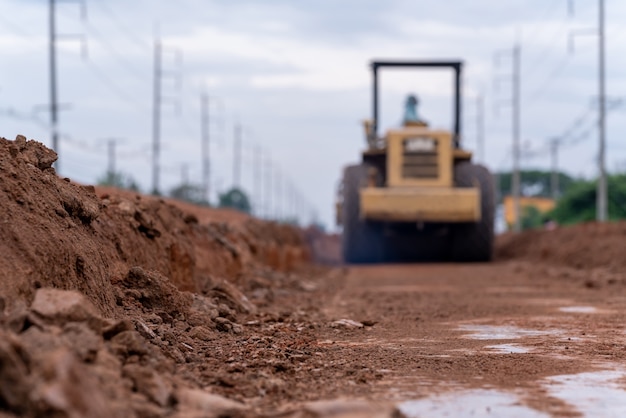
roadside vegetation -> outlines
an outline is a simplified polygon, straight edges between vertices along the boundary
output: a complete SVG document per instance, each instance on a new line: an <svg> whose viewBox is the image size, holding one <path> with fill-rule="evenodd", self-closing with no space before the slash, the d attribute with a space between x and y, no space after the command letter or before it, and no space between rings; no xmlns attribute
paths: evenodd
<svg viewBox="0 0 626 418"><path fill-rule="evenodd" d="M523 208L522 229L528 229L539 228L552 221L560 225L571 225L596 220L596 179L575 178L563 173L558 173L558 187L556 205L554 209L542 214L536 207L528 206ZM608 204L609 220L615 220L626 219L626 174L620 173L607 176L609 200ZM553 194L551 187L551 172L538 170L521 171L521 188L523 196L552 198ZM502 203L503 197L511 194L511 172L496 173L498 204Z"/></svg>

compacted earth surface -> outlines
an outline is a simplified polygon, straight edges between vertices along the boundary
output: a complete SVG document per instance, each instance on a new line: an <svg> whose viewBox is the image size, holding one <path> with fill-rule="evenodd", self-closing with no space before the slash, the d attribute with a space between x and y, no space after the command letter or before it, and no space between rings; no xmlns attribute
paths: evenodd
<svg viewBox="0 0 626 418"><path fill-rule="evenodd" d="M363 266L320 266L314 259L336 263L337 238L223 211L111 189L79 185L57 176L52 166L56 155L39 143L20 138L0 142L0 417L31 416L78 417L438 417L488 416L525 417L626 416L626 223L594 224L498 237L496 261L488 264L415 264Z"/></svg>

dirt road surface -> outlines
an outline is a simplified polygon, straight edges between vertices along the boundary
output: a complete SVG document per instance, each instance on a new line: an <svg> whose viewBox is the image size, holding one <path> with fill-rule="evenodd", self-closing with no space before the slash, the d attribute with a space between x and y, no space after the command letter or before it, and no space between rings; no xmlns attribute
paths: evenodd
<svg viewBox="0 0 626 418"><path fill-rule="evenodd" d="M58 177L52 165L57 156L41 144L19 136L16 141L0 140L0 416L109 417L481 417L626 417L626 223L592 224L499 237L494 264L419 264L331 267L311 263L312 259L332 261L339 239L229 211L212 209L125 191L84 186Z"/></svg>
<svg viewBox="0 0 626 418"><path fill-rule="evenodd" d="M367 385L360 384L358 377L343 382L341 390L351 395L394 401L407 416L514 416L518 417L561 416L623 416L626 410L625 323L626 291L613 277L605 276L601 284L590 272L523 262L510 261L483 265L400 265L351 268L343 287L328 303L326 309L330 317L376 322L372 327L327 333L322 344L330 348L355 369L373 370L375 379Z"/></svg>

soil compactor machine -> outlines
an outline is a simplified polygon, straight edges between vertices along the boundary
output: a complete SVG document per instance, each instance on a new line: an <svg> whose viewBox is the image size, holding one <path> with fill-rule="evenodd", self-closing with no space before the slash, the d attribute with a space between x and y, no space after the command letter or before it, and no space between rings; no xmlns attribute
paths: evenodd
<svg viewBox="0 0 626 418"><path fill-rule="evenodd" d="M373 119L364 122L368 147L362 154L362 163L344 168L337 211L338 221L343 226L342 247L344 261L348 263L371 263L393 261L488 261L492 259L494 235L494 189L492 176L486 167L471 163L472 154L461 148L460 120L461 116L461 83L462 61L373 61L371 65L373 76ZM431 130L426 123L417 119L417 111L411 119L411 105L417 105L416 97L409 97L404 124L401 128L389 130L384 137L378 136L378 72L385 67L407 67L448 68L454 70L454 131Z"/></svg>

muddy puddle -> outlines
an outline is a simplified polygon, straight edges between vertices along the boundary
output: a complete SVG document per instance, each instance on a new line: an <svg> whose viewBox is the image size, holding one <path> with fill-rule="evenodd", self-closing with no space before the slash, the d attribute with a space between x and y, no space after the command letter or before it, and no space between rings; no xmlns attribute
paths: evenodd
<svg viewBox="0 0 626 418"><path fill-rule="evenodd" d="M592 306L569 306L565 307L560 307L559 310L560 312L571 313L591 314L600 312L598 310L598 309Z"/></svg>
<svg viewBox="0 0 626 418"><path fill-rule="evenodd" d="M613 369L569 375L554 376L538 382L548 395L563 402L574 415L585 417L626 417L626 387L623 383L626 376L626 370L611 368ZM427 398L402 402L397 407L408 417L472 417L495 416L525 418L548 417L553 415L527 406L525 401L532 399L531 395L521 391L515 392L486 389L456 391Z"/></svg>
<svg viewBox="0 0 626 418"><path fill-rule="evenodd" d="M458 330L469 333L464 337L468 338L482 340L499 340L518 339L526 337L533 337L549 335L560 335L564 332L558 329L544 330L538 330L526 329L514 326L506 325L490 325L465 324L458 326Z"/></svg>
<svg viewBox="0 0 626 418"><path fill-rule="evenodd" d="M530 348L514 344L499 344L495 345L485 346L485 348L491 351L496 353L509 354L523 354L531 352L533 350Z"/></svg>
<svg viewBox="0 0 626 418"><path fill-rule="evenodd" d="M507 392L492 390L473 390L465 392L455 392L430 398L404 402L397 406L407 418L430 417L434 418L443 417L459 417L504 416L512 418L540 418L550 416L520 404L518 396Z"/></svg>

